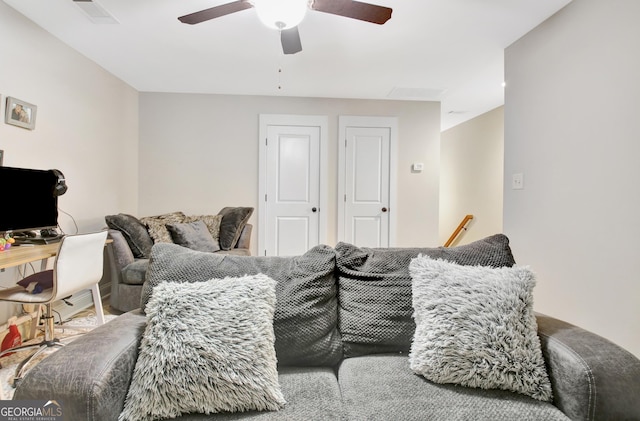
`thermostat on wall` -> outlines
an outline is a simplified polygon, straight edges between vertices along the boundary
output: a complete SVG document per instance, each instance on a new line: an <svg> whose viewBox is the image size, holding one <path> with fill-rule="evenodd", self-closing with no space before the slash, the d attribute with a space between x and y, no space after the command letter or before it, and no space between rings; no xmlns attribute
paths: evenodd
<svg viewBox="0 0 640 421"><path fill-rule="evenodd" d="M412 166L412 171L415 172L419 172L423 171L424 167L424 164L422 163L413 163Z"/></svg>

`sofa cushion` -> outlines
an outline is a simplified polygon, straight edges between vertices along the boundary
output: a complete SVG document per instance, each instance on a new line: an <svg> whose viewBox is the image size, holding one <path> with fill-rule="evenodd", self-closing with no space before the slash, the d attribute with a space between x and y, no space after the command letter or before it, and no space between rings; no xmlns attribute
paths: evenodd
<svg viewBox="0 0 640 421"><path fill-rule="evenodd" d="M149 258L153 242L145 225L135 217L127 214L120 213L116 215L109 215L105 216L105 222L109 228L120 231L126 240L135 258Z"/></svg>
<svg viewBox="0 0 640 421"><path fill-rule="evenodd" d="M320 367L279 367L279 380L283 394L287 402L285 408L278 413L265 413L250 419L258 421L269 419L278 420L344 420L341 393L335 373L332 368Z"/></svg>
<svg viewBox="0 0 640 421"><path fill-rule="evenodd" d="M278 367L278 377L282 392L287 402L284 408L277 412L273 411L266 412L248 411L242 414L234 413L219 413L214 415L192 414L171 420L176 421L236 421L240 420L265 421L339 421L345 420L340 390L336 376L332 368L324 367L282 367Z"/></svg>
<svg viewBox="0 0 640 421"><path fill-rule="evenodd" d="M459 264L492 266L494 267L511 266L515 263L506 236L499 234L466 245L449 248L398 248L382 249L362 248L346 243L339 243L336 247L336 262L338 270L339 300L339 328L344 346L345 357L384 352L408 352L415 329L412 305L411 279L408 269L411 260L421 254L442 258Z"/></svg>
<svg viewBox="0 0 640 421"><path fill-rule="evenodd" d="M217 246L218 250L220 250L219 239L220 230L220 226L222 219L222 215L190 215L185 217L184 222L188 222L203 221Z"/></svg>
<svg viewBox="0 0 640 421"><path fill-rule="evenodd" d="M195 220L197 221L174 224L167 224L166 226L171 235L172 239L174 243L191 249L206 252L215 252L220 250L218 242L214 240L203 220Z"/></svg>
<svg viewBox="0 0 640 421"><path fill-rule="evenodd" d="M497 388L525 394L539 400L552 401L551 384L547 374L538 336L536 319L533 310L533 292L535 278L529 267L494 268L479 266L464 266L426 256L420 256L412 261L409 268L413 282L413 303L415 319L417 325L409 357L411 370L436 383L450 383L487 389Z"/></svg>
<svg viewBox="0 0 640 421"><path fill-rule="evenodd" d="M122 279L125 284L134 285L143 285L146 277L146 273L149 261L149 259L136 259L135 261L129 264L122 269Z"/></svg>
<svg viewBox="0 0 640 421"><path fill-rule="evenodd" d="M342 345L337 327L337 308L336 285L334 277L335 251L327 246L316 246L302 256L289 257L239 256L194 251L172 244L156 244L153 248L146 280L142 291L141 306L143 311L155 286L165 281L184 282L195 282L215 278L249 275L262 273L277 281L276 289L277 303L274 317L275 345L280 365L329 366L337 364L342 357Z"/></svg>
<svg viewBox="0 0 640 421"><path fill-rule="evenodd" d="M185 218L185 214L180 211L179 211L153 216L147 216L140 219L140 220L146 227L154 243L172 243L173 241L171 235L166 226L168 224L182 223Z"/></svg>
<svg viewBox="0 0 640 421"><path fill-rule="evenodd" d="M263 275L238 278L213 279L209 281L192 283L165 282L155 288L147 307L147 324L134 370L131 383L119 421L148 421L164 419L190 413L243 412L249 410L279 410L285 403L278 380L272 319L275 309L275 281Z"/></svg>
<svg viewBox="0 0 640 421"><path fill-rule="evenodd" d="M220 224L219 239L220 247L224 250L229 250L234 248L239 239L243 229L254 211L254 207L226 207L219 211L219 215L223 217Z"/></svg>
<svg viewBox="0 0 640 421"><path fill-rule="evenodd" d="M564 421L570 420L561 411L550 403L537 400L524 395L502 390L487 390L432 383L421 376L416 375L410 370L407 356L399 355L380 354L346 359L339 366L338 377L347 419L354 420L384 421L393 420L414 421L435 420L458 421L502 421L525 420Z"/></svg>

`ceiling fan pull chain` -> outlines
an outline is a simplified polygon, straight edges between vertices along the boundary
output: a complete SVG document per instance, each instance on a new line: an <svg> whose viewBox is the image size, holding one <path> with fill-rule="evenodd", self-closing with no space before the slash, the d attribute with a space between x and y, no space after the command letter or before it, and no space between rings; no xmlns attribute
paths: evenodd
<svg viewBox="0 0 640 421"><path fill-rule="evenodd" d="M283 69L282 71L283 63L282 65L284 53L280 53L279 55L278 53L278 62L277 87L278 91L282 91L282 77Z"/></svg>

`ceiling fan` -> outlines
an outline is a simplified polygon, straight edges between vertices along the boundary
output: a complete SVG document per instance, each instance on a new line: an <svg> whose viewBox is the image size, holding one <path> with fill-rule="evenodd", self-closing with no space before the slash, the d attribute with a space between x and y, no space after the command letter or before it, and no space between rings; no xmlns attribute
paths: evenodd
<svg viewBox="0 0 640 421"><path fill-rule="evenodd" d="M294 54L302 51L301 43L297 25L302 20L307 9L355 19L381 25L391 18L392 8L351 0L239 0L224 4L179 17L180 21L187 24L195 24L251 8L255 7L259 17L267 26L280 30L281 34L281 41L284 54ZM270 8L280 6L281 10L276 11Z"/></svg>

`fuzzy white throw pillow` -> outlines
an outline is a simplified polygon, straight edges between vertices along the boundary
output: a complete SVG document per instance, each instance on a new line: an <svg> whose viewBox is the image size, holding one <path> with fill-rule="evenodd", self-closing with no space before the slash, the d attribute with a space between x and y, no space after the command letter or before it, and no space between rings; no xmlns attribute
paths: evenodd
<svg viewBox="0 0 640 421"><path fill-rule="evenodd" d="M462 266L442 260L435 260L425 256L420 256L412 260L409 268L412 279L413 304L416 328L409 357L411 370L431 381L444 384L449 383L486 389L501 389L521 393L542 401L552 401L552 390L543 359L533 307L532 291L535 285L535 276L528 267L516 267L493 268L477 266Z"/></svg>
<svg viewBox="0 0 640 421"><path fill-rule="evenodd" d="M134 370L133 377L119 421L149 421L178 417L183 414L196 413L238 412L252 410L279 410L285 403L278 381L277 363L274 345L273 318L276 303L275 288L276 282L264 275L189 283L164 282L156 286L146 308L147 324Z"/></svg>

